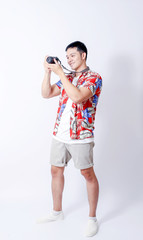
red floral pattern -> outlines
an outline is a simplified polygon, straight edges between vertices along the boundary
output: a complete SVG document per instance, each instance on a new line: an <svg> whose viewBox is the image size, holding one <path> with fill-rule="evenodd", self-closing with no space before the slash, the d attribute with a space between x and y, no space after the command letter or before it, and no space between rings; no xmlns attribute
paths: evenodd
<svg viewBox="0 0 143 240"><path fill-rule="evenodd" d="M71 139L83 139L90 138L94 136L94 125L96 109L98 101L99 96L101 92L102 86L102 79L100 75L89 70L90 71L81 74L77 82L77 88L84 87L90 89L92 93L92 97L85 101L81 103L77 104L73 102L72 105L70 120L70 135ZM66 105L68 99L68 95L63 87L61 80L56 83L57 85L61 90L61 92L59 100L59 106L58 108L56 121L53 133L56 136L58 129L61 117ZM74 74L70 74L66 76L71 83L72 81L75 76Z"/></svg>

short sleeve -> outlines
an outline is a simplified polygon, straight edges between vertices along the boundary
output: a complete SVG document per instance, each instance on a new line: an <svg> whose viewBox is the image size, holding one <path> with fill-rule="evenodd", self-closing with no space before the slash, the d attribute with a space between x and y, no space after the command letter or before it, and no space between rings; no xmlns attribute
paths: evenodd
<svg viewBox="0 0 143 240"><path fill-rule="evenodd" d="M56 84L57 85L59 89L61 89L62 83L60 79Z"/></svg>
<svg viewBox="0 0 143 240"><path fill-rule="evenodd" d="M87 78L83 84L82 87L85 87L89 89L90 91L91 89L92 94L95 95L97 90L100 90L101 92L102 84L102 78L99 76L100 77L92 76L88 78Z"/></svg>

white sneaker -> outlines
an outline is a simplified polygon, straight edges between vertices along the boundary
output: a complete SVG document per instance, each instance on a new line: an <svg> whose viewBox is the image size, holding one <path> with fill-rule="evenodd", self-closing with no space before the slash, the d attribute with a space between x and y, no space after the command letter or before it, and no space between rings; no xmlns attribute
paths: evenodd
<svg viewBox="0 0 143 240"><path fill-rule="evenodd" d="M98 229L98 221L96 220L97 221L90 219L89 218L88 222L85 232L85 236L87 237L91 237L95 235L97 233Z"/></svg>
<svg viewBox="0 0 143 240"><path fill-rule="evenodd" d="M51 212L47 217L43 218L37 220L37 223L42 223L54 221L63 220L64 219L64 215L62 211L60 214L56 215L55 216L53 212Z"/></svg>

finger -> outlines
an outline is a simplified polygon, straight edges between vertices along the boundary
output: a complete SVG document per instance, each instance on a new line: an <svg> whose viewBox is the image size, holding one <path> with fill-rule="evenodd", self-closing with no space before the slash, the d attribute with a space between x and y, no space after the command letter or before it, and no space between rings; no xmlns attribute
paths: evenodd
<svg viewBox="0 0 143 240"><path fill-rule="evenodd" d="M58 61L54 58L55 65L56 64L60 65L59 64Z"/></svg>
<svg viewBox="0 0 143 240"><path fill-rule="evenodd" d="M55 66L55 64L53 64L47 63L47 66L51 67L49 68L54 68Z"/></svg>
<svg viewBox="0 0 143 240"><path fill-rule="evenodd" d="M54 66L53 65L55 64L47 64L47 68L52 71L54 70Z"/></svg>
<svg viewBox="0 0 143 240"><path fill-rule="evenodd" d="M46 60L44 63L44 65L47 69L49 66L49 65Z"/></svg>
<svg viewBox="0 0 143 240"><path fill-rule="evenodd" d="M47 62L47 57L48 59L49 55L46 55L44 61L45 62Z"/></svg>
<svg viewBox="0 0 143 240"><path fill-rule="evenodd" d="M49 58L49 55L46 55L45 58L46 60L48 56Z"/></svg>

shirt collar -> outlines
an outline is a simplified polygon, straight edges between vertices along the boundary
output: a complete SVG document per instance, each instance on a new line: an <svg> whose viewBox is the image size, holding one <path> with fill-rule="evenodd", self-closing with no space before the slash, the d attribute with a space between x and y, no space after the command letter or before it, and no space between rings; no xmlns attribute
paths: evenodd
<svg viewBox="0 0 143 240"><path fill-rule="evenodd" d="M79 78L84 77L90 72L90 68L88 71L81 73L81 75L79 75ZM72 78L73 78L77 75L75 73L72 73Z"/></svg>

